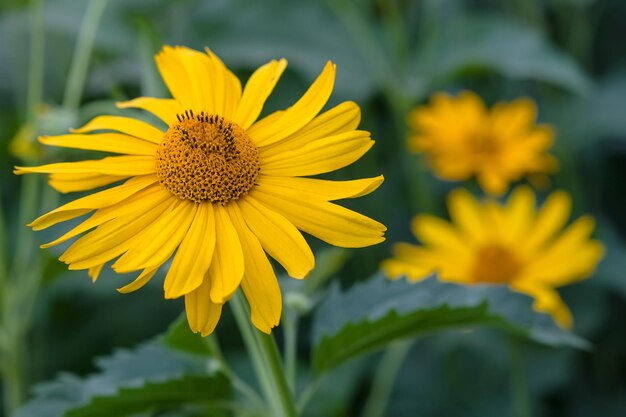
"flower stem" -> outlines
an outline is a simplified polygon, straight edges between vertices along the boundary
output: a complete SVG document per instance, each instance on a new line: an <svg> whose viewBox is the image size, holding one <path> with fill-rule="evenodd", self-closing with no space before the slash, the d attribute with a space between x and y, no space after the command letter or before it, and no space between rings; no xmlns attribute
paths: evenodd
<svg viewBox="0 0 626 417"><path fill-rule="evenodd" d="M297 349L298 327L298 316L296 312L288 310L284 312L283 326L284 334L285 367L285 372L288 385L292 393L295 392L297 373Z"/></svg>
<svg viewBox="0 0 626 417"><path fill-rule="evenodd" d="M285 378L279 353L274 340L272 336L262 333L252 326L246 301L240 291L237 291L229 302L256 373L259 383L272 412L272 417L293 417L297 416L292 396Z"/></svg>
<svg viewBox="0 0 626 417"><path fill-rule="evenodd" d="M509 351L511 368L510 379L513 398L513 402L514 412L516 417L532 417L531 406L531 399L525 373L523 353L519 340L512 337L509 340Z"/></svg>
<svg viewBox="0 0 626 417"><path fill-rule="evenodd" d="M402 340L392 345L385 351L376 371L370 392L365 405L363 413L363 417L384 417L386 408L396 379L399 371L412 345L412 340Z"/></svg>
<svg viewBox="0 0 626 417"><path fill-rule="evenodd" d="M80 103L89 65L92 49L99 23L108 0L91 0L88 5L79 30L73 57L64 94L63 107L73 110L77 109Z"/></svg>

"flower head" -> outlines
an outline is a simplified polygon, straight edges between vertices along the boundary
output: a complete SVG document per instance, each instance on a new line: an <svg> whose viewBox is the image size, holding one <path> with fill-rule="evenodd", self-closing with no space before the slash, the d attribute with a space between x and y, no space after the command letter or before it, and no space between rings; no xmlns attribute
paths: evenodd
<svg viewBox="0 0 626 417"><path fill-rule="evenodd" d="M60 257L73 270L86 269L95 281L104 265L113 260L112 268L119 273L140 272L138 277L119 291L128 293L145 285L163 264L172 259L164 282L165 298L185 297L186 312L191 329L204 335L211 333L218 322L223 305L240 285L251 307L251 321L266 333L279 323L282 303L279 285L266 253L280 263L293 278L304 278L314 266L314 257L300 230L329 243L344 247L363 247L384 241L384 225L330 201L361 196L374 191L383 181L382 176L350 181L332 181L305 177L334 171L357 161L373 144L368 131L356 130L360 120L360 108L348 101L320 114L332 91L336 66L329 62L305 94L291 107L259 119L263 106L286 66L286 60L271 61L254 72L243 89L237 77L209 50L204 53L182 47L164 47L155 60L173 99L143 97L118 104L122 108L137 108L150 112L164 123L159 127L130 117L100 116L68 135L39 138L43 144L119 154L99 159L16 168L16 174L49 173L50 185L61 192L84 191L114 185L73 201L36 219L31 225L36 231L90 213L90 217L45 247L53 246L79 236Z"/></svg>
<svg viewBox="0 0 626 417"><path fill-rule="evenodd" d="M431 104L417 108L409 115L409 123L413 131L409 139L409 148L415 152L427 154L430 165L435 174L444 179L454 181L466 180L475 176L481 187L489 194L499 195L507 191L510 183L517 181L528 175L542 177L556 170L556 160L546 152L551 147L554 137L552 129L546 125L536 125L537 109L530 99L524 98L508 103L499 103L488 110L480 98L475 93L463 92L456 97L441 93L433 96Z"/></svg>
<svg viewBox="0 0 626 417"><path fill-rule="evenodd" d="M442 279L465 284L485 283L509 285L514 290L525 293L535 298L534 308L538 311L549 313L562 327L570 327L572 322L571 314L554 288L583 279L591 275L603 254L603 246L599 241L589 239L594 227L593 218L583 215L563 230L571 212L571 200L568 194L558 191L551 194L539 210L535 210L535 196L530 188L523 186L515 189L506 203L501 205L492 200L478 202L467 191L460 189L453 191L448 197L448 207L451 218L451 223L430 215L419 215L414 218L412 225L413 232L423 245L417 246L406 243L397 244L394 248L394 257L383 262L382 267L388 276L394 278L405 274L409 280L420 280L436 270Z"/></svg>

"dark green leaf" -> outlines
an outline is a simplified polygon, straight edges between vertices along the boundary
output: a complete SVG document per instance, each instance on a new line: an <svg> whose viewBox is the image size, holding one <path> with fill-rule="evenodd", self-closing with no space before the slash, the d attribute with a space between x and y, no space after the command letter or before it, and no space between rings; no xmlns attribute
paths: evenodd
<svg viewBox="0 0 626 417"><path fill-rule="evenodd" d="M517 79L530 79L551 83L580 94L586 93L590 87L590 80L574 60L548 43L543 35L533 28L507 18L492 16L477 18L467 16L456 21L450 21L445 26L441 39L423 49L423 53L418 56L419 61L417 73L427 72L435 76L449 77L460 72L481 69L495 71L506 77Z"/></svg>
<svg viewBox="0 0 626 417"><path fill-rule="evenodd" d="M314 350L313 354L314 364L318 371L326 371L353 357L382 348L394 340L421 335L428 332L452 328L468 328L485 325L550 346L569 346L586 349L587 342L559 328L550 317L533 311L531 298L511 291L506 287L484 285L466 286L440 282L433 277L418 283L410 283L405 280L390 281L378 274L365 283L356 286L343 293L335 287L317 312L313 328Z"/></svg>
<svg viewBox="0 0 626 417"><path fill-rule="evenodd" d="M149 342L134 350L120 350L110 357L102 358L97 361L98 372L83 378L67 374L63 374L53 381L41 384L35 387L35 397L17 412L14 417L102 417L131 415L142 411L153 410L157 411L191 403L206 403L225 400L230 397L230 383L224 375L215 371L210 360L205 357L183 354L172 350L156 342Z"/></svg>

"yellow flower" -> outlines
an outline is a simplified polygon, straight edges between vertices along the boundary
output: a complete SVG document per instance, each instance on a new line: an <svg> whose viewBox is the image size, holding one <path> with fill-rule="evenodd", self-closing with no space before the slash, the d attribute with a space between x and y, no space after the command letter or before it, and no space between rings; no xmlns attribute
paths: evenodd
<svg viewBox="0 0 626 417"><path fill-rule="evenodd" d="M492 200L478 202L466 191L458 188L448 196L448 208L451 218L451 223L430 215L417 215L412 222L412 230L423 246L400 243L394 246L394 257L383 262L382 267L388 276L394 278L404 275L410 280L419 280L436 271L443 280L466 284L482 283L507 284L513 289L535 298L534 310L551 314L560 326L570 328L572 323L571 313L554 288L583 279L591 275L603 254L602 243L589 239L594 227L593 218L583 215L562 231L571 213L571 199L567 193L559 191L552 193L539 210L535 210L535 196L529 187L523 186L515 189L506 203L501 205Z"/></svg>
<svg viewBox="0 0 626 417"><path fill-rule="evenodd" d="M91 216L59 238L41 247L50 247L82 234L60 257L73 271L86 269L95 281L105 263L116 259L111 267L118 273L141 272L135 281L119 289L125 293L144 286L162 265L173 258L164 283L165 298L183 297L191 330L207 335L214 330L223 306L240 285L251 307L251 321L266 334L279 323L282 303L280 289L266 252L282 265L291 277L304 278L314 266L314 256L299 229L337 247L363 247L381 242L386 228L376 221L330 202L365 195L375 190L383 180L383 176L349 181L331 181L303 177L335 171L356 161L374 145L369 132L356 129L360 121L360 109L354 102L344 102L318 116L331 94L335 77L335 65L329 62L315 82L293 106L258 119L265 102L287 65L284 59L267 63L254 72L243 89L238 78L208 49L205 54L184 47L165 47L156 57L157 66L173 98L163 99L144 97L118 104L122 108L138 108L148 111L164 122L161 128L133 118L101 115L68 135L39 138L43 144L121 154L100 159L16 168L16 174L49 173L50 185L61 192L90 190L117 182L115 186L80 198L39 217L30 225L35 231L93 212Z"/></svg>
<svg viewBox="0 0 626 417"><path fill-rule="evenodd" d="M433 96L431 104L414 109L409 116L410 127L414 130L409 139L409 148L415 152L427 154L429 163L434 173L443 179L455 181L467 180L475 176L479 184L489 194L500 195L508 189L510 183L517 181L528 175L541 177L556 170L557 166L556 160L550 155L546 153L553 143L554 135L552 130L548 125L535 125L537 113L534 103L530 99L524 98L508 103L499 103L489 110L475 93L463 92L456 97L441 93Z"/></svg>

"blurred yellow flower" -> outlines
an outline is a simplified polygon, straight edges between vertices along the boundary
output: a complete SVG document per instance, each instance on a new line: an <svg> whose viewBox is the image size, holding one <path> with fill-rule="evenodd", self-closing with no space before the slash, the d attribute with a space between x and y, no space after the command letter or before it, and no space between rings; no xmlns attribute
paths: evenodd
<svg viewBox="0 0 626 417"><path fill-rule="evenodd" d="M395 278L406 275L409 280L419 280L436 271L443 280L466 284L482 283L507 284L514 290L527 294L535 299L534 309L551 314L559 325L567 328L571 327L572 319L570 312L554 288L583 279L591 275L603 254L603 245L598 241L589 239L595 225L591 216L581 216L563 231L571 212L571 198L567 193L559 191L552 193L540 209L535 209L535 195L529 187L523 186L515 189L504 205L491 200L480 203L467 191L460 189L451 192L448 198L448 207L451 218L451 223L430 215L417 215L412 222L412 231L421 242L422 247L406 243L395 244L393 251L394 257L384 261L381 266L389 277Z"/></svg>
<svg viewBox="0 0 626 417"><path fill-rule="evenodd" d="M456 97L441 92L433 96L430 104L414 109L409 116L409 125L413 130L409 139L409 148L414 152L427 154L429 164L436 175L443 179L455 181L467 180L475 176L480 186L489 194L500 195L508 190L510 183L520 180L525 176L530 175L541 182L541 176L554 172L557 167L556 159L545 152L552 146L554 138L553 130L548 125L536 125L537 110L531 99L523 98L507 103L499 103L488 110L480 98L472 92L462 92Z"/></svg>
<svg viewBox="0 0 626 417"><path fill-rule="evenodd" d="M214 330L223 306L240 285L251 307L251 320L258 329L267 333L279 323L282 305L280 289L266 252L282 265L293 278L304 278L314 266L314 256L299 229L331 244L344 247L363 247L381 242L386 228L376 221L330 202L365 195L375 190L383 181L382 176L350 181L330 181L303 177L334 171L357 161L373 144L369 132L356 129L360 121L360 109L354 102L344 102L321 114L334 86L335 65L329 62L312 86L293 106L258 120L265 102L286 67L286 60L272 61L256 70L243 89L237 77L209 50L204 53L182 47L165 47L156 57L157 66L173 97L166 99L144 97L118 104L122 108L138 108L148 111L164 122L164 130L132 117L100 116L68 135L39 138L42 144L122 154L101 159L16 168L16 174L50 173L50 185L61 192L84 191L111 184L119 184L71 202L36 219L31 225L36 231L93 212L91 216L58 239L42 246L50 247L82 234L60 257L73 270L87 269L94 281L106 263L115 259L112 267L117 273L141 272L137 279L119 290L126 293L144 286L162 265L173 258L164 282L165 298L184 297L190 329L206 336Z"/></svg>

